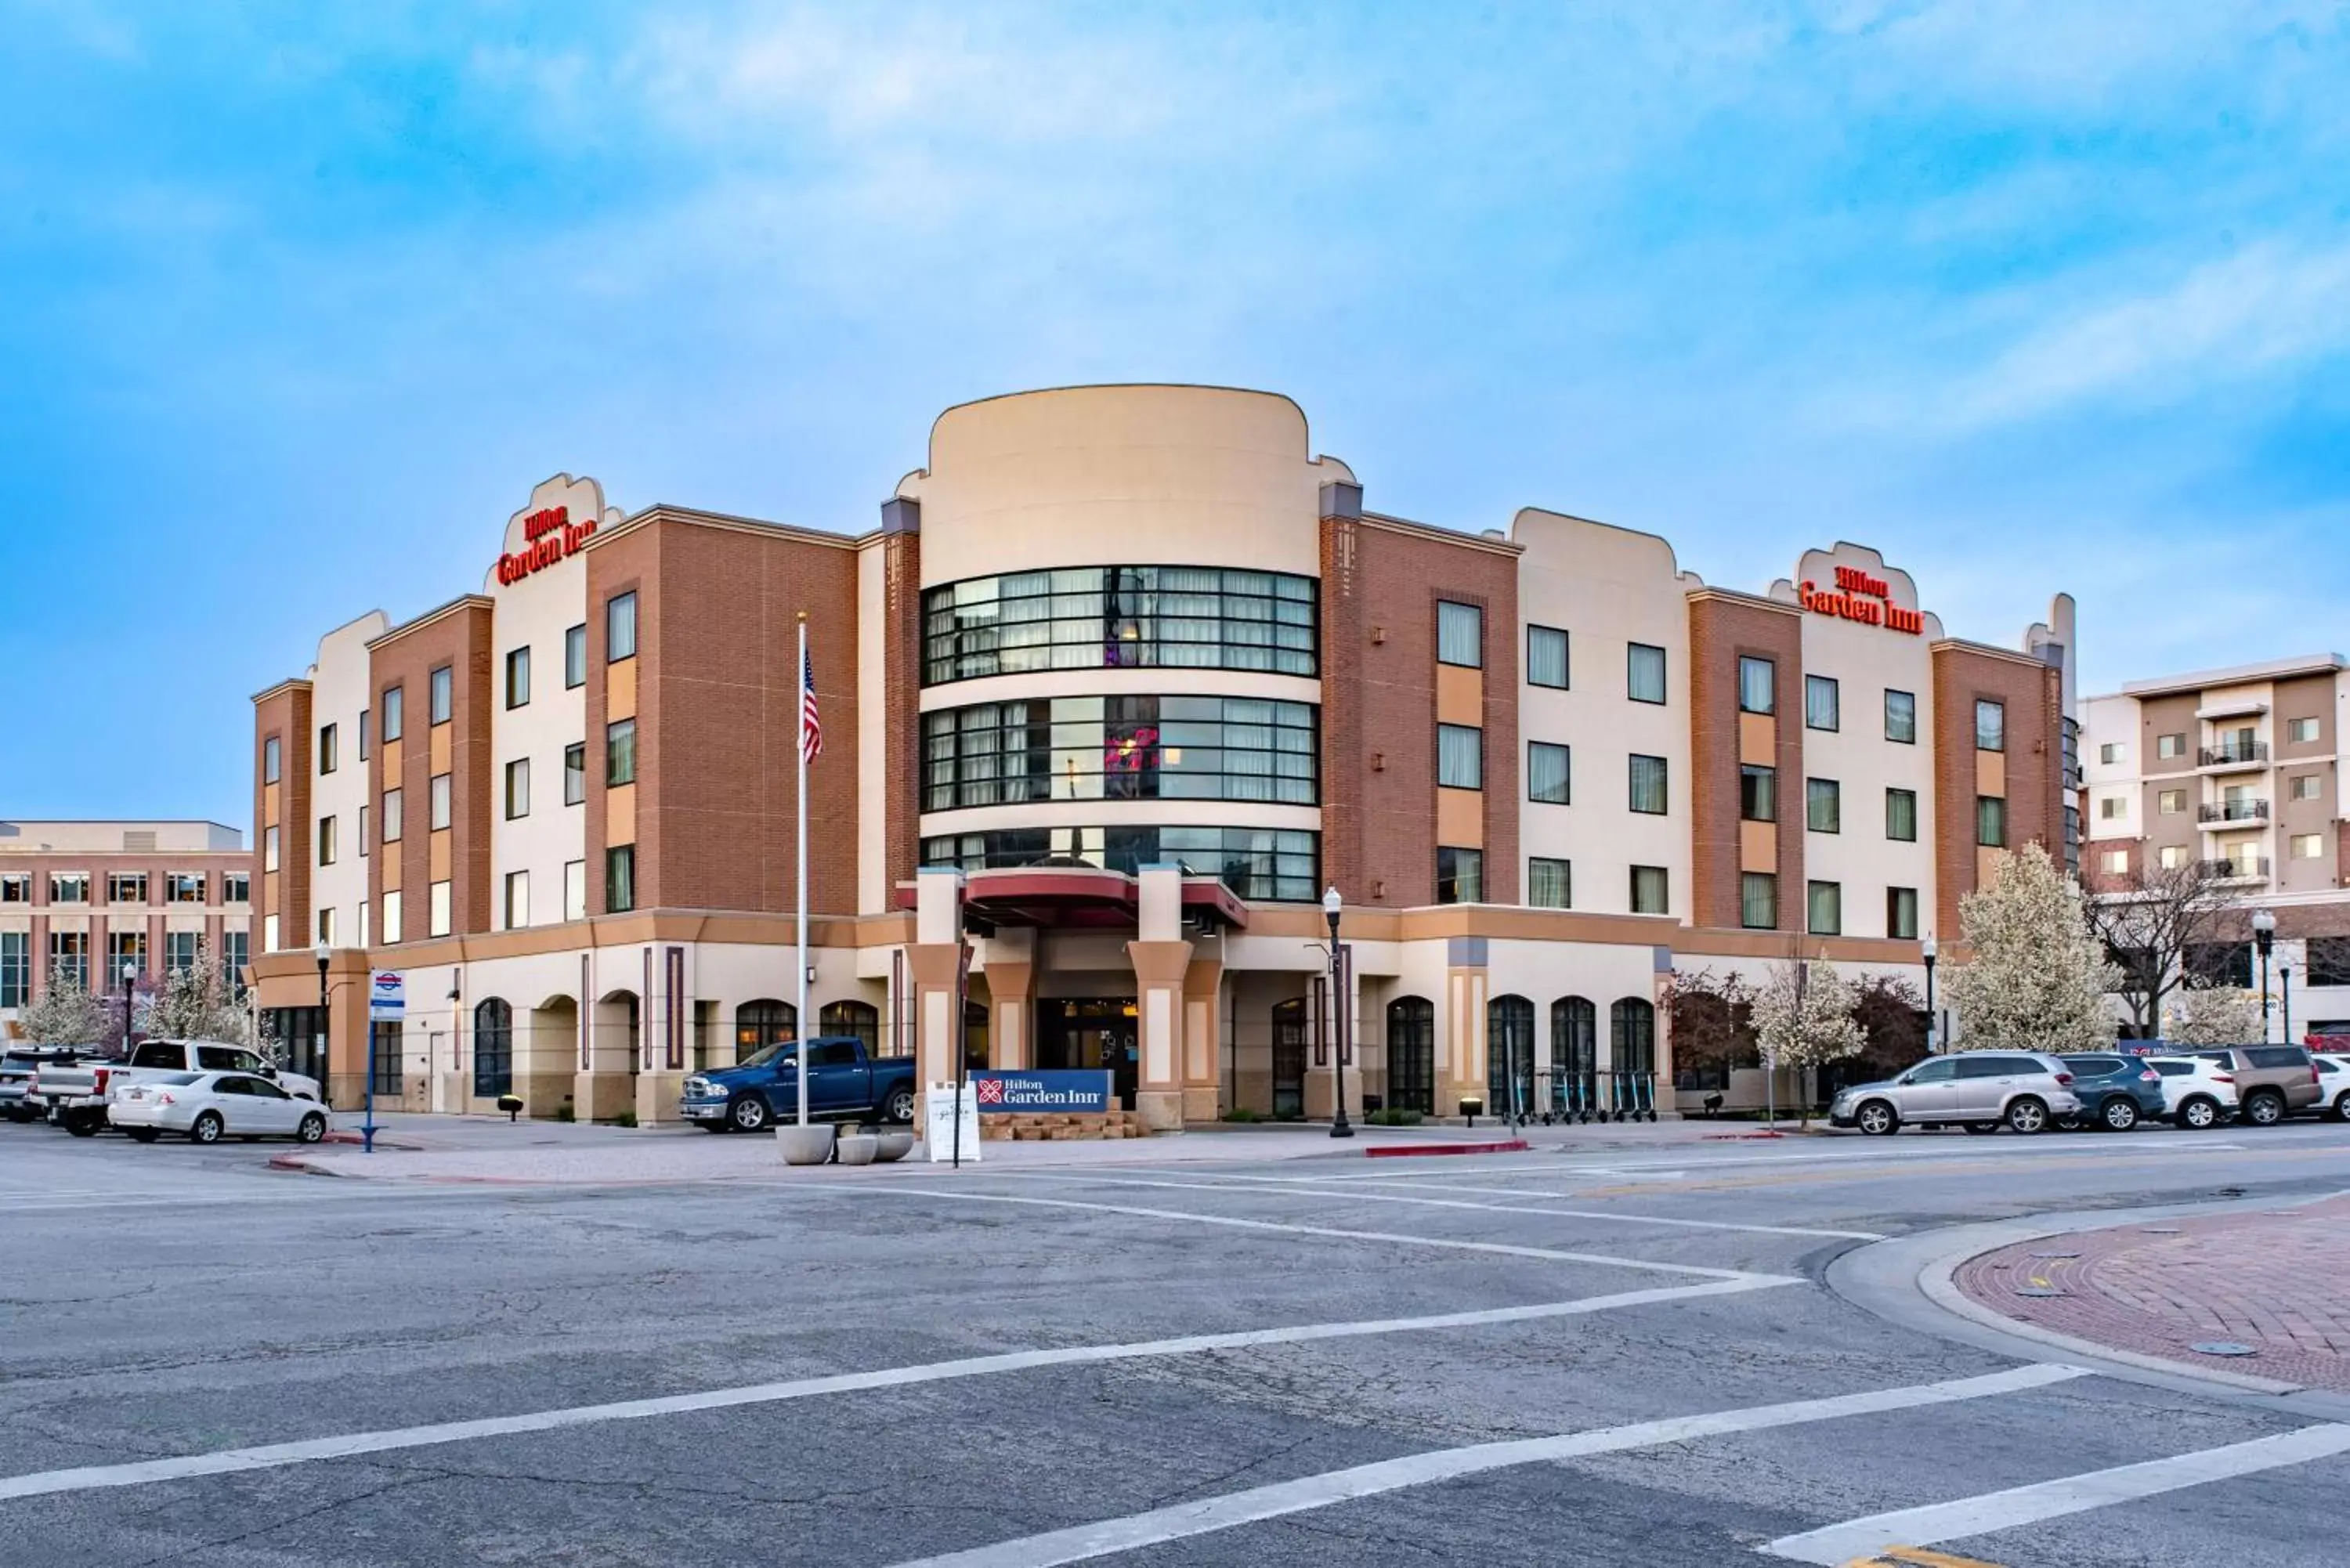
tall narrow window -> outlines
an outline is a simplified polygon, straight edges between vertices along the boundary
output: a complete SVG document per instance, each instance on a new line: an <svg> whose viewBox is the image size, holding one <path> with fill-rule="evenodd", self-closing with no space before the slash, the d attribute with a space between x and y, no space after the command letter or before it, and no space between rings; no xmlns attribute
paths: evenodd
<svg viewBox="0 0 2350 1568"><path fill-rule="evenodd" d="M1914 940L1918 936L1918 891L1915 888L1887 888L1887 935L1891 938Z"/></svg>
<svg viewBox="0 0 2350 1568"><path fill-rule="evenodd" d="M1981 751L2001 752L2004 750L2004 705L1997 701L1980 700L1975 702L1975 733L1977 748Z"/></svg>
<svg viewBox="0 0 2350 1568"><path fill-rule="evenodd" d="M1440 846L1437 851L1438 878L1436 899L1437 903L1475 903L1483 901L1482 849Z"/></svg>
<svg viewBox="0 0 2350 1568"><path fill-rule="evenodd" d="M327 774L336 772L338 764L338 728L333 722L320 727L317 742L317 773Z"/></svg>
<svg viewBox="0 0 2350 1568"><path fill-rule="evenodd" d="M1667 813L1667 758L1633 753L1629 758L1629 792L1628 808L1635 813L1659 815Z"/></svg>
<svg viewBox="0 0 2350 1568"><path fill-rule="evenodd" d="M385 690L382 695L382 712L381 738L387 742L398 742L402 739L404 732L404 689L400 686L393 686Z"/></svg>
<svg viewBox="0 0 2350 1568"><path fill-rule="evenodd" d="M1887 740L1902 743L1916 743L1916 698L1911 692L1888 689L1885 692L1885 732Z"/></svg>
<svg viewBox="0 0 2350 1568"><path fill-rule="evenodd" d="M429 782L429 829L434 831L444 830L452 827L452 774L443 774L432 776Z"/></svg>
<svg viewBox="0 0 2350 1568"><path fill-rule="evenodd" d="M1443 786L1473 790L1482 788L1482 731L1477 728L1440 723L1438 727L1438 783Z"/></svg>
<svg viewBox="0 0 2350 1568"><path fill-rule="evenodd" d="M273 826L265 829L263 840L264 871L269 873L276 873L280 867L280 836L278 827Z"/></svg>
<svg viewBox="0 0 2350 1568"><path fill-rule="evenodd" d="M1984 796L1977 799L1977 842L1980 846L2004 847L2006 843L2006 803L2003 798Z"/></svg>
<svg viewBox="0 0 2350 1568"><path fill-rule="evenodd" d="M1477 606L1440 600L1438 604L1438 659L1440 663L1462 667L1482 668L1482 609Z"/></svg>
<svg viewBox="0 0 2350 1568"><path fill-rule="evenodd" d="M636 656L638 641L637 595L633 591L614 596L607 604L607 644L608 662L618 662Z"/></svg>
<svg viewBox="0 0 2350 1568"><path fill-rule="evenodd" d="M510 710L527 705L531 695L531 667L530 648L525 646L509 651L505 659L505 706Z"/></svg>
<svg viewBox="0 0 2350 1568"><path fill-rule="evenodd" d="M567 629L565 636L565 683L567 690L584 686L587 677L587 626L583 623Z"/></svg>
<svg viewBox="0 0 2350 1568"><path fill-rule="evenodd" d="M1570 778L1570 751L1567 746L1548 742L1530 742L1528 745L1527 790L1529 801L1544 804L1568 805L1571 801Z"/></svg>
<svg viewBox="0 0 2350 1568"><path fill-rule="evenodd" d="M317 862L321 867L335 865L337 858L337 843L336 818L330 815L318 819L317 833Z"/></svg>
<svg viewBox="0 0 2350 1568"><path fill-rule="evenodd" d="M567 921L585 919L587 914L586 861L582 860L566 862L564 868L564 918Z"/></svg>
<svg viewBox="0 0 2350 1568"><path fill-rule="evenodd" d="M527 870L517 870L507 873L504 879L504 925L509 930L529 926L529 878Z"/></svg>
<svg viewBox="0 0 2350 1568"><path fill-rule="evenodd" d="M400 789L389 789L384 792L381 798L381 826L383 842L387 844L400 842L403 833L403 794Z"/></svg>
<svg viewBox="0 0 2350 1568"><path fill-rule="evenodd" d="M453 716L453 666L442 666L431 670L429 678L429 724L436 726L449 722Z"/></svg>
<svg viewBox="0 0 2350 1568"><path fill-rule="evenodd" d="M1629 880L1631 912L1638 914L1665 915L1669 913L1669 880L1667 867L1637 865L1630 867Z"/></svg>
<svg viewBox="0 0 2350 1568"><path fill-rule="evenodd" d="M1886 835L1888 839L1905 842L1916 842L1918 836L1918 799L1916 791L1898 788L1888 788L1886 793Z"/></svg>
<svg viewBox="0 0 2350 1568"><path fill-rule="evenodd" d="M370 833L370 815L369 805L363 801L358 808L356 843L359 854L363 857L369 855L371 844ZM359 913L364 920L366 911L363 906Z"/></svg>
<svg viewBox="0 0 2350 1568"><path fill-rule="evenodd" d="M263 783L275 784L280 782L281 773L281 749L279 738L273 735L265 740L263 749Z"/></svg>
<svg viewBox="0 0 2350 1568"><path fill-rule="evenodd" d="M1841 884L1831 881L1811 881L1808 886L1807 930L1814 935L1841 935Z"/></svg>
<svg viewBox="0 0 2350 1568"><path fill-rule="evenodd" d="M1635 701L1660 704L1667 702L1667 676L1666 651L1663 648L1634 642L1627 645L1627 697Z"/></svg>
<svg viewBox="0 0 2350 1568"><path fill-rule="evenodd" d="M1567 909L1572 907L1571 863L1565 859L1535 857L1528 860L1527 904L1537 908Z"/></svg>
<svg viewBox="0 0 2350 1568"><path fill-rule="evenodd" d="M1775 768L1748 764L1741 768L1741 818L1745 821L1768 823L1776 821L1775 791Z"/></svg>
<svg viewBox="0 0 2350 1568"><path fill-rule="evenodd" d="M628 912L635 908L636 897L634 883L635 860L633 845L609 847L607 852L607 910L612 913Z"/></svg>
<svg viewBox="0 0 2350 1568"><path fill-rule="evenodd" d="M630 719L615 722L608 726L607 763L607 786L625 785L635 782L637 756L635 720Z"/></svg>
<svg viewBox="0 0 2350 1568"><path fill-rule="evenodd" d="M364 762L369 759L372 713L364 709L357 717L357 754L359 761Z"/></svg>
<svg viewBox="0 0 2350 1568"><path fill-rule="evenodd" d="M1774 929L1777 924L1777 877L1772 873L1745 872L1742 874L1741 925L1749 929Z"/></svg>
<svg viewBox="0 0 2350 1568"><path fill-rule="evenodd" d="M529 762L527 758L511 760L505 766L504 789L504 806L506 818L512 820L526 816L529 813Z"/></svg>
<svg viewBox="0 0 2350 1568"><path fill-rule="evenodd" d="M1806 781L1807 830L1814 833L1832 834L1840 833L1840 785L1838 781L1813 778Z"/></svg>
<svg viewBox="0 0 2350 1568"><path fill-rule="evenodd" d="M446 879L430 884L428 891L428 936L437 938L451 935L452 920L452 883Z"/></svg>
<svg viewBox="0 0 2350 1568"><path fill-rule="evenodd" d="M1742 711L1769 715L1775 711L1775 666L1770 659L1753 656L1741 656L1738 665L1739 705Z"/></svg>
<svg viewBox="0 0 2350 1568"><path fill-rule="evenodd" d="M1569 688L1569 634L1563 629L1530 625L1527 629L1527 680L1530 685L1564 690Z"/></svg>
<svg viewBox="0 0 2350 1568"><path fill-rule="evenodd" d="M566 805L580 805L585 801L587 774L584 742L567 746L565 751L564 801Z"/></svg>
<svg viewBox="0 0 2350 1568"><path fill-rule="evenodd" d="M1836 679L1818 675L1806 675L1805 680L1805 722L1808 728L1827 732L1835 732L1840 729L1840 689Z"/></svg>

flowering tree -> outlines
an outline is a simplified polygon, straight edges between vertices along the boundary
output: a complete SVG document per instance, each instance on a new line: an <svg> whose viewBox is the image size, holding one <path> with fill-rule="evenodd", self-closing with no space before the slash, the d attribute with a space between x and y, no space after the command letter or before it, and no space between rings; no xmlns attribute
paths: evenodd
<svg viewBox="0 0 2350 1568"><path fill-rule="evenodd" d="M1949 978L1950 1002L1960 1023L1960 1048L2022 1050L2056 1053L2107 1049L2116 1038L2116 1022L2106 1004L2106 994L2118 985L2121 975L2085 921L2080 894L2057 868L2041 845L1997 855L1989 885L1960 899L1961 934L1971 954Z"/></svg>
<svg viewBox="0 0 2350 1568"><path fill-rule="evenodd" d="M2164 1037L2170 1042L2195 1046L2237 1045L2262 1039L2263 1030L2257 999L2241 990L2216 985L2182 988L2168 1011Z"/></svg>
<svg viewBox="0 0 2350 1568"><path fill-rule="evenodd" d="M171 1039L198 1039L236 1044L251 1044L252 1023L248 1012L231 992L207 942L199 941L192 966L171 972L161 992L140 1014L140 1028L146 1033Z"/></svg>
<svg viewBox="0 0 2350 1568"><path fill-rule="evenodd" d="M115 1027L110 1011L103 1002L90 994L79 979L63 965L54 970L43 995L21 1012L18 1024L26 1041L37 1044L95 1044L103 1041Z"/></svg>
<svg viewBox="0 0 2350 1568"><path fill-rule="evenodd" d="M1858 1054L1866 1044L1866 1033L1855 1015L1855 989L1825 960L1778 964L1753 999L1752 1015L1757 1042L1764 1065L1773 1072L1787 1066L1806 1070ZM1809 1092L1800 1096L1802 1118L1807 1125L1813 1096Z"/></svg>

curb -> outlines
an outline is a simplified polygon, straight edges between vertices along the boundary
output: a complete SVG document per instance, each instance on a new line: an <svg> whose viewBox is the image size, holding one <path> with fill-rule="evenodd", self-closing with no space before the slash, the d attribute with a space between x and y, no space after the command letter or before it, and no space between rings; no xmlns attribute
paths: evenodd
<svg viewBox="0 0 2350 1568"><path fill-rule="evenodd" d="M1365 1147L1362 1152L1367 1158L1491 1154L1528 1151L1532 1146L1523 1137L1491 1142L1403 1145Z"/></svg>

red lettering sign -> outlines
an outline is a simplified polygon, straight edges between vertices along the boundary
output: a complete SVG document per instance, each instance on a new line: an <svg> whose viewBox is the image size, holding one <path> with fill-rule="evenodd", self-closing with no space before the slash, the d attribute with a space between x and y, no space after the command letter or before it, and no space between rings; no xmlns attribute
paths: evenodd
<svg viewBox="0 0 2350 1568"><path fill-rule="evenodd" d="M1923 612L1892 604L1889 583L1854 567L1838 566L1835 570L1835 589L1825 592L1808 578L1798 587L1799 605L1806 610L1913 635L1923 634Z"/></svg>
<svg viewBox="0 0 2350 1568"><path fill-rule="evenodd" d="M510 586L544 568L554 565L578 550L597 530L594 518L575 525L568 521L567 507L559 506L533 513L524 519L525 547L520 552L503 554L496 566L496 576L501 585Z"/></svg>

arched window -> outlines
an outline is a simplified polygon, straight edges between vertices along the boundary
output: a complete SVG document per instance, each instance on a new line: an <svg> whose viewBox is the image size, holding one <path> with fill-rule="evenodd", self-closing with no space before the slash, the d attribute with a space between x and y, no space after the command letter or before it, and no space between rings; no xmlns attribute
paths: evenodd
<svg viewBox="0 0 2350 1568"><path fill-rule="evenodd" d="M854 1036L861 1041L869 1054L879 1054L879 1012L872 1004L861 1001L847 1000L824 1004L819 1011L819 1034L827 1036Z"/></svg>
<svg viewBox="0 0 2350 1568"><path fill-rule="evenodd" d="M1387 1014L1387 1104L1389 1108L1417 1111L1428 1116L1435 1114L1434 1049L1434 1018L1432 1002L1415 996L1397 999L1388 1004Z"/></svg>
<svg viewBox="0 0 2350 1568"><path fill-rule="evenodd" d="M474 1097L493 1097L512 1092L513 1045L513 1021L511 1004L500 998L487 998L474 1009L473 1052Z"/></svg>
<svg viewBox="0 0 2350 1568"><path fill-rule="evenodd" d="M1551 1091L1553 1108L1572 1115L1591 1106L1596 1092L1596 1011L1594 1002L1579 995L1556 999L1551 1008L1550 1034Z"/></svg>
<svg viewBox="0 0 2350 1568"><path fill-rule="evenodd" d="M1656 1069L1655 1041L1655 1012L1652 1003L1643 999L1627 998L1617 1001L1611 1007L1611 1064L1617 1073L1653 1074Z"/></svg>
<svg viewBox="0 0 2350 1568"><path fill-rule="evenodd" d="M797 1038L795 1006L775 999L761 999L739 1004L736 1018L736 1053L738 1064L765 1047Z"/></svg>
<svg viewBox="0 0 2350 1568"><path fill-rule="evenodd" d="M1534 1006L1530 1000L1518 994L1495 997L1489 1003L1488 1037L1488 1111L1494 1115L1522 1114L1533 1108L1534 1048Z"/></svg>
<svg viewBox="0 0 2350 1568"><path fill-rule="evenodd" d="M1275 1119L1301 1119L1304 1115L1304 1089L1306 1051L1306 1002L1301 998L1276 1002L1271 1010L1271 1111Z"/></svg>

